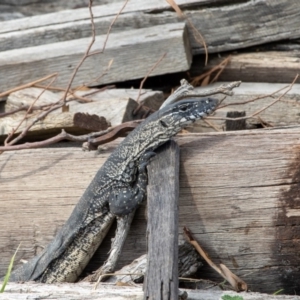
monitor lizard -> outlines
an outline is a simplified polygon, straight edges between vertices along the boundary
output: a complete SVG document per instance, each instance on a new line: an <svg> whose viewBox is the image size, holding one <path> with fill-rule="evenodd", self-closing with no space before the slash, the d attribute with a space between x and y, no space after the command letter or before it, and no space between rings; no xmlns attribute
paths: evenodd
<svg viewBox="0 0 300 300"><path fill-rule="evenodd" d="M51 242L43 251L11 274L10 281L35 281L48 283L61 282L75 282L101 243L115 217L117 216L117 231L122 232L122 227L128 225L128 218L146 196L147 176L146 168L151 158L155 153L155 149L175 136L179 131L195 121L212 113L218 105L218 100L211 98L189 98L166 106L151 115L146 119L122 141L99 170L75 207L68 220Z"/></svg>

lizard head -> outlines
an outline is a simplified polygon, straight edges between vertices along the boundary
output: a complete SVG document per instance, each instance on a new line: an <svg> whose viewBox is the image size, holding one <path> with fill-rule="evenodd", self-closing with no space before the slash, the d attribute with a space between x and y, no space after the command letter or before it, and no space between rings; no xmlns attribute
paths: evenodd
<svg viewBox="0 0 300 300"><path fill-rule="evenodd" d="M129 135L123 142L122 153L117 154L120 156L122 155L128 159L128 162L140 158L142 153L153 150L172 138L174 136L182 129L188 125L212 113L216 108L219 100L211 98L189 98L184 100L168 105L152 114L133 131Z"/></svg>
<svg viewBox="0 0 300 300"><path fill-rule="evenodd" d="M216 108L219 100L211 98L203 98L199 99L195 98L190 98L165 106L165 107L149 116L136 130L131 133L132 138L125 142L135 144L135 151L134 156L139 157L140 154L146 150L152 149L153 150L174 136L182 129L188 125L212 113Z"/></svg>
<svg viewBox="0 0 300 300"><path fill-rule="evenodd" d="M218 100L213 98L206 98L198 99L193 98L189 99L186 99L167 106L162 109L158 111L157 125L166 133L169 131L172 136L172 132L176 131L177 132L184 128L188 125L212 113L216 108L218 104Z"/></svg>

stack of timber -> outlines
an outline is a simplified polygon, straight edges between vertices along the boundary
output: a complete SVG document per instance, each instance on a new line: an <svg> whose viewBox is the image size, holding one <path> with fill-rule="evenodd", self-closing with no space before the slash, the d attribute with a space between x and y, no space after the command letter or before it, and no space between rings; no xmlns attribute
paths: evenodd
<svg viewBox="0 0 300 300"><path fill-rule="evenodd" d="M75 96L70 94L64 109L54 111L35 124L27 135L28 139L37 140L53 136L63 129L70 133L79 134L103 130L130 120L141 119L150 112L159 108L164 99L163 92L149 89L101 89L97 86L142 79L152 69L149 77L181 72L196 76L216 66L230 53L232 58L218 78L224 81L240 80L248 82L235 89L235 95L224 100L223 104L240 103L269 93L269 97L242 105L232 105L219 109L213 117L223 118L235 112L249 116L274 101L273 92L282 88L282 83L290 83L300 69L300 30L300 2L284 0L267 1L180 0L176 1L187 17L180 17L167 2L156 0L152 1L130 0L120 14L106 42L109 25L125 2L113 2L93 7L96 39L91 51L101 51L105 42L105 50L86 59L73 80L72 92L79 86L89 87L75 91ZM251 291L269 293L283 289L285 294L300 294L299 267L300 213L299 198L300 135L299 116L300 85L296 84L282 99L259 115L245 121L243 130L270 127L266 129L225 132L214 132L228 130L226 120L209 120L210 124L202 122L189 129L192 133L179 135L176 140L180 147L179 202L179 239L183 241L182 227L187 226L215 263L223 263L247 283ZM94 152L81 152L81 144L67 143L40 149L5 152L0 155L0 204L0 248L2 252L0 263L0 277L4 275L9 261L17 247L22 242L16 257L16 267L38 253L50 242L69 216L75 205L97 171L119 143L119 139ZM57 103L64 93L57 90L65 89L75 68L84 54L91 40L91 22L88 8L81 8L0 23L0 73L5 75L0 77L0 114L29 106L39 98L35 105L42 107L27 114L23 110L0 119L0 142L14 129L17 135L41 112L43 107ZM146 252L146 213L144 204L137 212L119 262L118 267L122 267ZM96 299L100 297L143 299L141 288L118 287L112 290L104 286L94 295L87 284L80 283L74 296L65 296L65 299ZM89 274L105 262L115 230L114 226L82 275ZM22 299L49 292L46 287L36 284L27 289L28 295L18 294L23 289L17 283L7 287L12 299ZM35 86L10 92L4 92L54 73L59 74L54 84L56 91ZM208 291L188 291L190 299L219 299L230 292ZM198 276L219 283L224 280L206 266L198 271ZM243 299L273 299L275 296L242 293ZM63 298L73 287L65 284L60 294L52 294L51 298ZM205 47L210 55L209 64L204 68ZM300 299L296 296L276 296L277 299ZM194 28L200 32L205 42L204 46ZM259 46L267 43L279 43L269 46ZM139 109L137 98L143 106ZM153 68L161 57L159 64Z"/></svg>
<svg viewBox="0 0 300 300"><path fill-rule="evenodd" d="M167 2L157 0L153 1L131 0L127 4L112 29L104 53L90 57L86 60L75 79L74 84L76 85L93 81L93 84L104 84L138 78L143 78L146 73L155 63L159 57L166 53L165 57L158 67L152 72L151 76L189 70L192 55L200 54L205 52L203 41L199 43L199 34L195 33L195 29L200 32L207 47L208 53L216 53L234 50L276 41L300 38L299 23L300 17L299 2L282 0L270 1L265 0L257 1L241 1L181 0L176 1L192 24L194 29L184 24L185 20L172 10ZM0 89L7 89L55 72L59 72L57 83L63 86L68 82L70 74L89 44L91 35L91 22L89 13L87 8L69 10L23 19L1 22L0 31L0 71L7 75L0 78ZM93 10L96 33L96 41L92 50L101 50L107 33L107 29L110 23L123 6L124 2L116 2L105 5L95 6ZM109 72L99 80L94 81L103 71L113 59Z"/></svg>

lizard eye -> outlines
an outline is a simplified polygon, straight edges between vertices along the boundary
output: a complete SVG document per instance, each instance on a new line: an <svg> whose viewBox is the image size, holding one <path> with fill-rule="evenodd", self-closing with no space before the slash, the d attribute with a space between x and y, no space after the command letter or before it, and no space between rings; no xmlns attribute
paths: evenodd
<svg viewBox="0 0 300 300"><path fill-rule="evenodd" d="M185 111L189 108L185 105L180 107L180 111L186 112Z"/></svg>
<svg viewBox="0 0 300 300"><path fill-rule="evenodd" d="M167 128L169 126L162 120L160 120L160 124L164 127Z"/></svg>

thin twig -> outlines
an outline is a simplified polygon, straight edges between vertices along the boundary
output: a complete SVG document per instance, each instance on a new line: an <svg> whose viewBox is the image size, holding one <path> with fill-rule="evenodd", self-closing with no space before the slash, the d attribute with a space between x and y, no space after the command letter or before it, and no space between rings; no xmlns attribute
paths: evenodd
<svg viewBox="0 0 300 300"><path fill-rule="evenodd" d="M214 124L205 118L202 120L206 123L212 128L216 131L219 132L223 131L221 130Z"/></svg>
<svg viewBox="0 0 300 300"><path fill-rule="evenodd" d="M224 118L216 117L207 117L207 119L216 120L234 120L232 121L241 120L249 119L259 114L273 105L281 100L292 88L299 76L299 74L297 74L294 79L292 83L288 86L287 90L277 98L269 104L261 109L255 112L249 116L235 118L231 118L223 117ZM244 101L243 103L240 104L244 104ZM246 102L247 104L247 101Z"/></svg>
<svg viewBox="0 0 300 300"><path fill-rule="evenodd" d="M83 148L87 150L93 150L97 149L98 146L109 142L123 135L129 131L131 131L135 129L143 120L134 120L136 121L132 121L126 122L114 127L110 132L104 135L99 137L91 138L85 143L84 142Z"/></svg>
<svg viewBox="0 0 300 300"><path fill-rule="evenodd" d="M76 92L80 90L80 88L76 88L73 90L69 90L69 94L73 96L75 98L81 100L81 99L85 102L92 102L93 100L85 97L89 96L102 92L108 89L112 89L116 87L115 85L108 85L101 88L85 93L84 97L77 95ZM33 86L44 89L47 88L47 90L61 91L65 92L65 88L62 88L53 86L47 87L43 85L38 85L38 84Z"/></svg>
<svg viewBox="0 0 300 300"><path fill-rule="evenodd" d="M6 91L2 93L0 93L0 97L3 97L8 95L19 90L20 90L34 86L36 84L47 80L58 75L58 73L54 73L50 75L44 77L28 83L14 88Z"/></svg>
<svg viewBox="0 0 300 300"><path fill-rule="evenodd" d="M224 264L220 264L219 268L208 256L199 244L194 238L192 234L188 228L184 226L184 234L187 240L198 252L203 258L210 266L212 268L220 275L229 282L236 291L247 291L248 288L246 283L241 279L230 271Z"/></svg>
<svg viewBox="0 0 300 300"><path fill-rule="evenodd" d="M260 96L258 96L249 100L241 102L234 102L220 106L218 106L218 110L219 109L229 106L238 105L243 105L248 103L255 102L255 101L269 97L271 97L280 92L284 90L285 89L289 88L290 85L288 85L284 87L269 94L264 95Z"/></svg>
<svg viewBox="0 0 300 300"><path fill-rule="evenodd" d="M115 128L111 127L107 129L99 132L94 132L89 134L78 136L72 135L65 132L65 130L62 130L62 132L55 136L45 140L37 142L29 142L17 145L12 145L0 146L0 152L9 151L38 148L44 147L61 141L64 140L68 140L78 142L83 142L87 141L92 138L99 137L99 136L107 134Z"/></svg>
<svg viewBox="0 0 300 300"><path fill-rule="evenodd" d="M92 0L89 0L89 4L88 6L90 15L92 30L92 37L91 41L86 50L84 55L81 59L80 61L75 68L72 74L66 89L62 99L65 104L66 100L66 99L72 84L77 73L79 69L83 63L89 55L91 49L95 41L96 32L95 29L94 19L92 9Z"/></svg>
<svg viewBox="0 0 300 300"><path fill-rule="evenodd" d="M174 0L166 0L175 11L178 15L180 17L186 20L188 25L192 31L195 39L198 43L204 47L205 55L205 66L207 65L208 59L208 51L206 43L204 38L200 32L194 25L191 21L183 12Z"/></svg>
<svg viewBox="0 0 300 300"><path fill-rule="evenodd" d="M114 59L111 59L108 64L106 68L102 71L102 73L94 79L84 84L83 86L90 86L94 83L97 84L100 80L103 77L108 73L110 69L112 64L113 64Z"/></svg>
<svg viewBox="0 0 300 300"><path fill-rule="evenodd" d="M149 76L153 71L160 63L165 57L167 54L168 53L164 53L151 68L147 73L143 79L140 84L139 91L136 101L138 104L139 102L139 97L140 99L142 89L145 82ZM134 113L135 115L135 112Z"/></svg>
<svg viewBox="0 0 300 300"><path fill-rule="evenodd" d="M42 95L46 90L47 89L44 89L29 106L23 118L19 123L17 127L13 129L11 133L9 133L4 142L4 144L5 146L10 145L12 145L16 143L25 136L28 131L35 123L33 123L29 128L28 126L13 140L9 142L9 140L15 133L20 127L27 118L28 114L31 112L34 105L40 98ZM57 76L53 77L49 84L49 86L56 80Z"/></svg>
<svg viewBox="0 0 300 300"><path fill-rule="evenodd" d="M190 84L184 79L183 79L179 82L181 82L181 87L180 87L172 94L165 100L161 107L161 108L165 107L165 106L186 98L194 98L205 97L213 95L218 94L232 95L233 94L232 90L237 87L241 84L241 81L238 81L232 82L226 85L222 85L216 88L211 89L202 91L195 91L193 86Z"/></svg>
<svg viewBox="0 0 300 300"><path fill-rule="evenodd" d="M92 52L90 51L95 41L96 37L96 33L93 14L92 9L92 0L90 0L89 3L89 9L91 22L92 30L92 39L84 55L81 60L76 67L73 72L69 82L67 88L63 97L63 101L65 101L69 90L79 69L83 63L86 59L87 58L93 55L103 53L106 47L109 36L113 26L116 21L126 6L129 0L126 0L125 2L111 23L108 29L104 43L101 51L94 51ZM108 66L107 71L110 67L113 61L114 60L111 60ZM103 74L99 76L100 77L104 76L103 75Z"/></svg>
<svg viewBox="0 0 300 300"><path fill-rule="evenodd" d="M106 47L107 42L111 31L113 26L122 12L126 6L129 0L126 0L121 8L115 16L110 25L107 32L105 41L104 42L102 50L99 51L99 50L92 52L88 55L88 57L92 55L103 53Z"/></svg>
<svg viewBox="0 0 300 300"><path fill-rule="evenodd" d="M14 144L23 138L27 133L31 127L39 121L46 117L49 113L57 109L62 107L64 104L62 103L60 104L58 104L52 107L48 110L42 113L36 118L25 128L23 130L15 139L8 143L8 145L12 145Z"/></svg>
<svg viewBox="0 0 300 300"><path fill-rule="evenodd" d="M192 79L191 84L194 86L198 86L200 81L208 76L209 76L216 71L218 71L217 75L213 78L212 82L214 82L218 78L221 73L225 68L229 62L231 58L230 54L229 56L222 61L216 66L213 67L213 68L202 74L193 78Z"/></svg>

